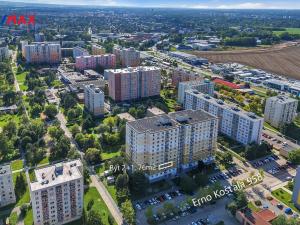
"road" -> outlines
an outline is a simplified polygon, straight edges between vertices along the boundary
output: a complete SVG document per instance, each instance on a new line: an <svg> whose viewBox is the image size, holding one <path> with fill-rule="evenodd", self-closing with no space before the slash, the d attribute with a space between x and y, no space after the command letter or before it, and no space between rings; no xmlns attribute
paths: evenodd
<svg viewBox="0 0 300 225"><path fill-rule="evenodd" d="M106 189L102 182L98 180L98 176L96 175L91 175L90 177L92 182L92 186L96 187L96 188L107 206L115 220L118 225L122 225L123 223L123 219L122 214L119 209L115 202L112 198L111 196Z"/></svg>

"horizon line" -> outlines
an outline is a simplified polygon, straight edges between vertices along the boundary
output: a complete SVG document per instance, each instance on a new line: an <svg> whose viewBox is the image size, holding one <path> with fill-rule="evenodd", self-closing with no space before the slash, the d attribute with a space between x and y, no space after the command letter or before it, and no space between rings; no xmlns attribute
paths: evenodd
<svg viewBox="0 0 300 225"><path fill-rule="evenodd" d="M149 9L153 8L162 9L175 9L196 10L218 10L222 11L229 10L242 10L240 11L247 10L286 10L295 11L300 10L300 8L280 8L276 7L272 8L250 8L252 7L246 8L230 8L210 7L211 6L204 7L200 7L176 6L172 5L172 6L165 5L151 6L129 5L123 4L125 5L119 4L121 5L107 5L103 4L98 5L92 4L74 4L54 3L42 3L40 2L36 3L32 2L12 1L0 1L0 5L4 5L5 3L12 4L19 4L36 5L40 5L59 6L63 6L84 7L94 7L115 8L134 8Z"/></svg>

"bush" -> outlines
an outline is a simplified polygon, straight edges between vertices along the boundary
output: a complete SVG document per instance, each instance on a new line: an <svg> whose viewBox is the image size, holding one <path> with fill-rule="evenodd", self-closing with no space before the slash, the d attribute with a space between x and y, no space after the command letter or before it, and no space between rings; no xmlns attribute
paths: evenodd
<svg viewBox="0 0 300 225"><path fill-rule="evenodd" d="M255 203L256 206L261 206L262 204L260 200L256 200Z"/></svg>

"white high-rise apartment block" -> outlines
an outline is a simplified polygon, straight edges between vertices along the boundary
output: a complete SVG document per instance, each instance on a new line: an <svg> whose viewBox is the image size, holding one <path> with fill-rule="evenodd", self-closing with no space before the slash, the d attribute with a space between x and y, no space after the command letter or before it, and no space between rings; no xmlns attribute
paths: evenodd
<svg viewBox="0 0 300 225"><path fill-rule="evenodd" d="M5 46L1 47L0 45L0 61L4 61L4 60L9 58L10 56L8 46Z"/></svg>
<svg viewBox="0 0 300 225"><path fill-rule="evenodd" d="M178 103L183 104L184 102L185 91L191 89L195 89L200 92L206 94L213 96L214 92L214 82L208 81L210 80L204 79L206 80L196 80L183 82L179 82L178 89Z"/></svg>
<svg viewBox="0 0 300 225"><path fill-rule="evenodd" d="M24 51L26 62L27 63L44 63L55 64L60 62L61 60L61 48L60 44L54 43L38 43L26 44L26 42L24 42L22 48L22 53L24 49Z"/></svg>
<svg viewBox="0 0 300 225"><path fill-rule="evenodd" d="M184 103L185 109L195 109L193 110L201 109L218 117L219 119L219 132L245 145L253 143L260 143L261 141L262 131L264 119L255 115L254 113L247 112L232 105L223 102L222 100L216 99L210 96L191 89L185 92L185 99Z"/></svg>
<svg viewBox="0 0 300 225"><path fill-rule="evenodd" d="M34 170L37 181L30 183L30 192L34 221L34 225L42 225L46 224L51 225L61 225L81 218L83 211L83 197L84 193L83 176L83 167L80 160L73 160L75 161L64 162L38 169Z"/></svg>
<svg viewBox="0 0 300 225"><path fill-rule="evenodd" d="M277 128L278 128L285 125L286 124L292 123L296 116L297 116L297 112L298 100L285 96L275 96L267 99L266 102L265 110L264 115L265 121L269 123L273 126Z"/></svg>
<svg viewBox="0 0 300 225"><path fill-rule="evenodd" d="M150 182L172 177L181 172L189 170L197 166L200 160L208 163L212 161L216 148L218 127L218 118L202 110L186 110L167 114L144 118L138 120L127 122L126 127L126 154L132 165L132 170L144 170L144 171Z"/></svg>
<svg viewBox="0 0 300 225"><path fill-rule="evenodd" d="M7 205L12 204L16 202L16 198L15 196L13 180L11 168L9 164L4 164L6 165L0 165L0 208Z"/></svg>
<svg viewBox="0 0 300 225"><path fill-rule="evenodd" d="M140 52L134 49L133 47L129 48L125 48L115 47L113 50L113 54L117 55L116 56L117 62L119 61L123 67L135 67L139 66L140 62Z"/></svg>
<svg viewBox="0 0 300 225"><path fill-rule="evenodd" d="M84 91L84 104L85 106L88 110L90 112L95 116L99 116L104 114L104 93L99 89L101 88L94 87L96 86L92 84L90 85L85 86Z"/></svg>

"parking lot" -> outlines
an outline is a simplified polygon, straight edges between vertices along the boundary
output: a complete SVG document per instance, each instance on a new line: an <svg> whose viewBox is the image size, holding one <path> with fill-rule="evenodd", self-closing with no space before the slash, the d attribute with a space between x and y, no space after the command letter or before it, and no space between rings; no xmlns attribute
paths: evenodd
<svg viewBox="0 0 300 225"><path fill-rule="evenodd" d="M196 225L215 224L221 220L229 222L225 224L236 224L235 220L225 209L225 205L229 202L229 198L224 198L219 200L213 204L208 204L201 207L196 207L190 204L186 203L187 195L182 194L179 190L174 190L158 194L142 201L135 202L134 207L136 208L137 220L137 224L142 225L147 224L147 219L145 214L148 207L151 206L153 213L153 219L158 223L174 225L177 224L189 224ZM172 213L167 214L163 212L164 213L158 213L163 206L166 202L173 204L175 208L176 214Z"/></svg>
<svg viewBox="0 0 300 225"><path fill-rule="evenodd" d="M212 183L214 183L218 181L227 181L227 180L238 176L243 173L243 170L238 168L239 167L233 167L225 171L221 171L214 174L210 176L209 181Z"/></svg>
<svg viewBox="0 0 300 225"><path fill-rule="evenodd" d="M262 140L263 140L272 145L275 149L279 150L283 150L286 152L288 152L300 148L300 145L297 144L290 140L286 139L283 135L279 134L277 134L268 130L264 130L262 136Z"/></svg>

